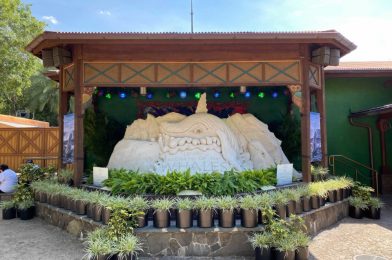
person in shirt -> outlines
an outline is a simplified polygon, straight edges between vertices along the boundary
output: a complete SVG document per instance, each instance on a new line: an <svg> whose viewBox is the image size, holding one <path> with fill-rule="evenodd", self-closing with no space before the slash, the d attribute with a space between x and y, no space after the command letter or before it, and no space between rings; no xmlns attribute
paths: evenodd
<svg viewBox="0 0 392 260"><path fill-rule="evenodd" d="M17 184L18 182L18 178L15 172L8 168L8 166L4 164L1 164L0 167L0 193L7 193L14 192Z"/></svg>

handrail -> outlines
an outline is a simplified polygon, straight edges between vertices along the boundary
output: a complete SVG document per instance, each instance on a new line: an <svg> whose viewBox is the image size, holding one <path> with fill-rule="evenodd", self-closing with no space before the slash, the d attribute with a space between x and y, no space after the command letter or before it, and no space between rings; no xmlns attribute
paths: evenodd
<svg viewBox="0 0 392 260"><path fill-rule="evenodd" d="M330 155L328 159L329 161L329 166L331 166L333 175L336 175L335 168L335 159L337 158L341 158L350 162L354 164L364 168L370 171L371 171L372 177L372 185L376 192L376 194L377 198L379 194L378 181L378 171L370 167L352 159L346 156L342 155ZM357 179L358 172L361 173L363 173L356 168L352 167L349 168L355 168L356 177Z"/></svg>

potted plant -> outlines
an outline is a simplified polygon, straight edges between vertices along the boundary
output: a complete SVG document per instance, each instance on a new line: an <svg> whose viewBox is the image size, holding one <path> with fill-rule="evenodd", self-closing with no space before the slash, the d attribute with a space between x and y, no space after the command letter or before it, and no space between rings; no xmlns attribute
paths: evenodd
<svg viewBox="0 0 392 260"><path fill-rule="evenodd" d="M253 197L258 206L258 223L261 224L265 224L269 222L273 217L275 213L272 208L274 203L272 197L269 193L265 192L266 193L259 194Z"/></svg>
<svg viewBox="0 0 392 260"><path fill-rule="evenodd" d="M378 198L373 197L369 199L368 203L368 207L366 213L367 213L366 216L371 219L380 219L381 211L381 209L384 205L384 203Z"/></svg>
<svg viewBox="0 0 392 260"><path fill-rule="evenodd" d="M165 228L170 226L170 210L173 206L173 202L171 199L165 198L163 199L158 199L154 200L151 204L152 208L154 209L153 218L154 227L159 228Z"/></svg>
<svg viewBox="0 0 392 260"><path fill-rule="evenodd" d="M87 202L86 211L87 217L88 217L92 219L94 218L95 203L96 205L99 201L101 197L102 193L98 192L90 192L88 197L87 198Z"/></svg>
<svg viewBox="0 0 392 260"><path fill-rule="evenodd" d="M179 198L175 201L176 211L176 226L179 228L188 228L193 226L193 217L192 215L193 201L188 198Z"/></svg>
<svg viewBox="0 0 392 260"><path fill-rule="evenodd" d="M73 171L68 169L62 169L58 172L57 176L58 182L64 184L65 184L69 186L73 186Z"/></svg>
<svg viewBox="0 0 392 260"><path fill-rule="evenodd" d="M281 192L286 196L286 197L288 200L286 209L287 213L287 217L288 216L292 214L296 214L296 209L297 203L300 208L301 208L301 213L302 211L301 194L295 189L286 189Z"/></svg>
<svg viewBox="0 0 392 260"><path fill-rule="evenodd" d="M147 212L150 206L147 200L139 196L136 196L130 200L129 205L130 210L137 212L138 212L142 213L138 215L137 220L137 227L141 228L146 226L147 224Z"/></svg>
<svg viewBox="0 0 392 260"><path fill-rule="evenodd" d="M238 201L234 197L228 196L224 196L217 199L217 204L219 211L219 226L225 228L231 228L235 226L235 216L234 211L238 206Z"/></svg>
<svg viewBox="0 0 392 260"><path fill-rule="evenodd" d="M92 209L93 210L93 214L92 219L97 222L98 222L102 221L102 217L105 206L110 199L111 201L111 197L108 194L104 193L100 193L100 195L95 202Z"/></svg>
<svg viewBox="0 0 392 260"><path fill-rule="evenodd" d="M216 206L216 199L214 198L209 198L202 196L204 197L197 198L195 202L195 207L198 211L198 227L203 228L209 228L213 226L213 212Z"/></svg>
<svg viewBox="0 0 392 260"><path fill-rule="evenodd" d="M295 260L295 252L297 248L296 245L295 241L291 233L287 236L274 241L274 246L275 246L272 251L275 260Z"/></svg>
<svg viewBox="0 0 392 260"><path fill-rule="evenodd" d="M105 229L97 229L90 233L89 234L86 242L87 246L85 250L86 254L83 258L94 260L106 260L113 259L113 260L117 258L114 254L115 254L114 241L109 238Z"/></svg>
<svg viewBox="0 0 392 260"><path fill-rule="evenodd" d="M119 239L115 246L115 251L117 255L117 259L120 260L135 260L137 255L137 251L141 251L141 245L138 239L135 235L131 234L126 234Z"/></svg>
<svg viewBox="0 0 392 260"><path fill-rule="evenodd" d="M240 200L241 218L241 226L249 228L256 227L258 223L258 203L254 196L248 195L244 197L243 196Z"/></svg>
<svg viewBox="0 0 392 260"><path fill-rule="evenodd" d="M33 218L34 216L34 201L32 200L24 200L26 201L22 201L17 204L19 218L22 220L29 220Z"/></svg>
<svg viewBox="0 0 392 260"><path fill-rule="evenodd" d="M303 212L307 212L311 210L310 199L310 193L308 185L301 185L296 188L296 190L300 197L300 200L296 202L296 214L302 214Z"/></svg>
<svg viewBox="0 0 392 260"><path fill-rule="evenodd" d="M363 218L363 214L365 209L367 208L367 204L366 203L362 198L358 197L350 197L349 200L349 215L350 217L359 219Z"/></svg>
<svg viewBox="0 0 392 260"><path fill-rule="evenodd" d="M286 196L282 191L276 191L272 193L272 197L275 207L276 212L278 216L282 219L285 219L287 214L286 211L286 207L288 203L289 199Z"/></svg>
<svg viewBox="0 0 392 260"><path fill-rule="evenodd" d="M16 218L16 212L15 203L12 201L2 201L0 204L0 208L2 208L2 218L5 220L13 219Z"/></svg>
<svg viewBox="0 0 392 260"><path fill-rule="evenodd" d="M320 166L312 166L311 169L312 181L321 181L326 180L327 177L329 172L328 168L327 168Z"/></svg>
<svg viewBox="0 0 392 260"><path fill-rule="evenodd" d="M273 239L270 233L264 231L263 233L256 233L252 236L249 239L255 251L255 259L258 260L267 260L271 259L271 246Z"/></svg>
<svg viewBox="0 0 392 260"><path fill-rule="evenodd" d="M309 258L309 248L308 248L310 241L310 237L303 232L295 232L292 235L295 242L296 249L295 254L295 259L298 260L308 260Z"/></svg>
<svg viewBox="0 0 392 260"><path fill-rule="evenodd" d="M342 182L342 185L343 199L348 198L351 194L352 188L353 188L355 183L354 182L351 178L345 177L340 177L340 181Z"/></svg>
<svg viewBox="0 0 392 260"><path fill-rule="evenodd" d="M310 196L311 201L311 205L312 209L317 209L324 204L324 199L327 195L328 193L325 187L322 182L315 182L310 184L309 185L309 190L311 197Z"/></svg>

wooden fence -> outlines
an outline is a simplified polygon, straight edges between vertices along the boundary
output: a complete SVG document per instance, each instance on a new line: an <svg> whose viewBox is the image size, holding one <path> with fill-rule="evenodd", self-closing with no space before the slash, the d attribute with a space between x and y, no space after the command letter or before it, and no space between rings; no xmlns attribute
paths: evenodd
<svg viewBox="0 0 392 260"><path fill-rule="evenodd" d="M26 162L27 159L33 159L33 162L41 166L53 166L57 167L59 154L59 130L56 126L52 128L0 128L0 163L8 165L12 170L18 170L22 164Z"/></svg>

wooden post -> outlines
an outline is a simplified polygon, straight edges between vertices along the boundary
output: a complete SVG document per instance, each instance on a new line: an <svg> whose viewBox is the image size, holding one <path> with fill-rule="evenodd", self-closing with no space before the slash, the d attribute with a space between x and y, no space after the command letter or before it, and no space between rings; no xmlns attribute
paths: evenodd
<svg viewBox="0 0 392 260"><path fill-rule="evenodd" d="M311 161L310 138L310 98L309 75L309 45L302 45L300 50L301 54L302 78L302 100L301 123L301 142L302 162L302 166L303 182L311 182Z"/></svg>
<svg viewBox="0 0 392 260"><path fill-rule="evenodd" d="M321 134L322 162L322 166L324 167L328 167L328 163L327 142L327 134L326 119L325 98L325 82L324 71L322 67L320 74L321 72L321 78L320 82L321 86L321 89L316 92L317 103L317 107L320 114L320 122Z"/></svg>
<svg viewBox="0 0 392 260"><path fill-rule="evenodd" d="M68 93L63 91L63 83L64 85L63 73L64 67L60 65L59 84L59 113L58 117L59 133L59 148L58 169L60 169L64 168L63 160L63 145L64 125L64 115L67 113L68 109Z"/></svg>
<svg viewBox="0 0 392 260"><path fill-rule="evenodd" d="M83 93L82 88L82 59L81 46L77 44L74 49L73 57L75 66L75 79L74 77L75 85L74 93L75 101L75 115L74 126L75 126L74 137L74 185L78 187L81 183L81 179L83 175L84 167L84 147L83 140L84 134L83 117L84 113L82 103L82 97Z"/></svg>

